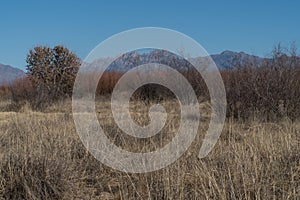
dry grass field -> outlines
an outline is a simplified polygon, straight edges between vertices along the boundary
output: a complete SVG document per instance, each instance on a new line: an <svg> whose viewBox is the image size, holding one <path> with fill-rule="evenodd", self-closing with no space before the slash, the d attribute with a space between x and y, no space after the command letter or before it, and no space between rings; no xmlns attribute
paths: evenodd
<svg viewBox="0 0 300 200"><path fill-rule="evenodd" d="M209 118L209 111L208 104L201 104L202 119L198 136L186 153L178 160L166 168L158 171L142 174L130 174L114 170L100 163L84 148L76 132L69 102L50 107L44 112L34 112L27 105L18 112L0 112L0 199L291 199L295 200L300 199L300 123L283 120L278 123L263 123L253 120L249 122L239 122L228 119L220 139L208 157L201 159L197 157ZM168 114L168 120L166 125L158 137L143 140L129 137L121 133L113 122L109 107L109 102L103 100L97 104L98 118L107 135L115 144L132 151L149 151L164 145L172 138L172 133L176 133L176 122L178 118L175 102L163 102ZM148 120L145 107L140 101L132 105L131 113L136 122L141 124Z"/></svg>

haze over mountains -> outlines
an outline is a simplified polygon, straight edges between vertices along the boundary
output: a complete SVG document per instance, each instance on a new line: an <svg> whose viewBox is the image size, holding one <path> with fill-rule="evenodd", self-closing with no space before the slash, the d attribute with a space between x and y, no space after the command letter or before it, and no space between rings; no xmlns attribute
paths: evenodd
<svg viewBox="0 0 300 200"><path fill-rule="evenodd" d="M254 62L259 65L265 60L267 60L267 58L264 58L253 55L250 55L243 52L236 52L230 51L226 50L228 51L224 51L220 54L211 55L211 57L214 61L219 69L228 69L231 67L237 66L239 64L244 64L249 61L252 62Z"/></svg>
<svg viewBox="0 0 300 200"><path fill-rule="evenodd" d="M188 68L189 64L183 59L180 59L175 55L167 51L161 50L155 50L147 53L143 53L131 52L123 55L116 60L110 65L109 69L113 70L122 71L126 71L136 66L147 63L152 62L157 62L163 64L169 65L176 68L182 69L183 66ZM227 69L247 62L248 61L254 61L258 64L262 63L266 58L263 58L252 55L247 54L243 52L235 52L226 50L220 54L211 55L211 57L214 61L219 69ZM7 65L0 64L0 85L12 83L15 80L21 77L25 76L25 72L20 69ZM203 58L195 58L202 62L203 62ZM96 63L101 61L97 59Z"/></svg>
<svg viewBox="0 0 300 200"><path fill-rule="evenodd" d="M149 63L158 63L173 67L178 70L184 70L188 69L193 66L183 58L177 55L165 50L153 50L146 52L140 52L134 51L124 54L113 61L110 65L107 70L114 71L121 71L125 72L137 66ZM248 62L255 62L256 65L259 65L268 58L262 58L242 52L225 51L220 54L211 55L210 57L213 59L216 65L220 69L228 69L239 65L243 65ZM87 70L91 70L100 69L101 66L106 66L113 58L108 59L104 58L105 59L95 59L92 63L88 64ZM189 58L194 62L199 63L199 65L207 66L208 61L208 57L198 57L194 58Z"/></svg>
<svg viewBox="0 0 300 200"><path fill-rule="evenodd" d="M25 72L20 69L13 67L9 65L5 65L0 63L0 85L6 84L10 84L11 83L15 80L24 76L25 76Z"/></svg>

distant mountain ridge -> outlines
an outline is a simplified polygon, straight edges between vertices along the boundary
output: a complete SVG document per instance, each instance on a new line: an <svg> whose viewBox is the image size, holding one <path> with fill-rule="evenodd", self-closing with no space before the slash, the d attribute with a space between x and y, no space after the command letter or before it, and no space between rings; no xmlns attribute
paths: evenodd
<svg viewBox="0 0 300 200"><path fill-rule="evenodd" d="M143 64L152 63L157 63L164 64L170 66L179 70L183 70L187 69L193 66L183 58L176 55L165 50L154 50L147 53L139 53L134 51L124 54L112 62L107 70L120 71L124 72L129 70L135 67ZM235 52L226 50L220 54L215 54L210 56L214 61L216 65L219 69L228 69L236 67L240 65L244 65L248 62L254 62L258 65L262 64L268 58L263 58L256 56L247 54L243 52ZM94 61L91 65L91 69L97 69L97 66L100 66L109 61L104 59L100 59ZM195 58L192 58L192 60L204 65L204 67L207 62L208 57L199 57Z"/></svg>
<svg viewBox="0 0 300 200"><path fill-rule="evenodd" d="M108 69L108 70L121 71L125 72L132 68L143 64L150 63L159 63L167 65L175 68L179 70L183 70L187 68L192 67L192 65L184 59L176 55L165 50L151 50L153 51L139 53L135 51L124 54L117 59L112 62ZM212 58L219 69L227 69L238 66L238 65L242 65L249 61L257 63L258 65L264 62L268 58L264 58L252 55L247 54L243 52L238 52L230 51L226 50L219 54L215 54L210 56ZM0 64L0 85L12 83L15 80L21 77L25 76L25 72L20 69L13 67L9 65ZM110 59L100 59L95 61L90 65L94 66L90 69L97 69L97 65L101 65L102 64ZM201 57L199 58L192 58L199 62L205 62L206 57Z"/></svg>
<svg viewBox="0 0 300 200"><path fill-rule="evenodd" d="M214 61L219 69L228 69L232 67L237 67L238 65L242 65L247 63L248 62L254 62L258 65L260 65L266 60L268 60L268 58L264 58L253 55L247 54L243 52L236 52L225 50L227 51L224 51L220 54L211 55L211 57Z"/></svg>
<svg viewBox="0 0 300 200"><path fill-rule="evenodd" d="M25 72L20 69L13 67L9 65L0 64L0 85L9 84L13 82L15 80L24 76L25 76Z"/></svg>

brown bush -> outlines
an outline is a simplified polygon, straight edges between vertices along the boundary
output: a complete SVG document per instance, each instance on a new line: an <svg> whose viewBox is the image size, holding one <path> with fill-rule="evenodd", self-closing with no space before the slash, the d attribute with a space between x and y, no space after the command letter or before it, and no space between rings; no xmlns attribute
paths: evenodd
<svg viewBox="0 0 300 200"><path fill-rule="evenodd" d="M81 62L79 58L67 48L63 46L55 46L54 48L50 48L45 46L38 46L31 50L30 50L26 60L27 64L26 68L28 77L34 86L39 98L44 98L43 101L58 101L64 98L72 96L73 85L79 67Z"/></svg>
<svg viewBox="0 0 300 200"><path fill-rule="evenodd" d="M31 104L32 104L37 101L36 96L36 92L34 87L29 79L25 77L26 78L21 78L14 81L10 86L11 95L11 99L13 104L11 105L13 110L17 110L23 105L28 102Z"/></svg>
<svg viewBox="0 0 300 200"><path fill-rule="evenodd" d="M244 119L256 117L265 120L272 120L284 117L286 117L293 120L300 116L300 109L298 105L300 101L300 59L295 55L295 51L289 54L278 46L273 53L273 57L267 60L259 66L254 60L236 68L222 71L222 75L226 89L228 105L228 115L236 118L240 118Z"/></svg>
<svg viewBox="0 0 300 200"><path fill-rule="evenodd" d="M122 77L123 73L115 71L107 71L105 72L104 72L98 83L97 92L96 90L97 95L110 95L112 93L115 86L119 79Z"/></svg>
<svg viewBox="0 0 300 200"><path fill-rule="evenodd" d="M0 87L0 100L6 100L10 99L11 95L11 92L9 86L5 85L1 86Z"/></svg>

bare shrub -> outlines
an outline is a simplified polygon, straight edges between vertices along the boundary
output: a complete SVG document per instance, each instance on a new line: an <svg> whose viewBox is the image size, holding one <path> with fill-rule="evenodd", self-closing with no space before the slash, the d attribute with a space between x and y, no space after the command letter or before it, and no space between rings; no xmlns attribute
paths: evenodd
<svg viewBox="0 0 300 200"><path fill-rule="evenodd" d="M29 79L25 77L26 78L21 78L16 80L10 85L11 97L12 102L11 109L11 110L15 110L15 111L19 109L25 104L29 102L31 104L33 104L38 101L36 98L36 92L34 87L32 83Z"/></svg>
<svg viewBox="0 0 300 200"><path fill-rule="evenodd" d="M1 86L0 87L0 95L1 99L0 100L6 100L10 98L11 94L11 92L9 86L5 85Z"/></svg>
<svg viewBox="0 0 300 200"><path fill-rule="evenodd" d="M26 60L27 64L27 74L29 79L32 83L39 99L49 103L54 102L67 97L71 97L74 83L75 79L80 63L80 59L73 53L63 46L56 46L53 48L43 46L39 46L31 50L30 50Z"/></svg>
<svg viewBox="0 0 300 200"><path fill-rule="evenodd" d="M225 85L227 94L228 106L228 115L237 118L241 118L245 119L250 118L257 117L264 120L274 120L286 117L293 120L299 117L300 113L300 109L298 105L300 101L300 58L296 56L296 51L292 49L291 51L284 50L279 44L272 53L272 57L259 64L254 61L248 62L236 68L221 71Z"/></svg>

